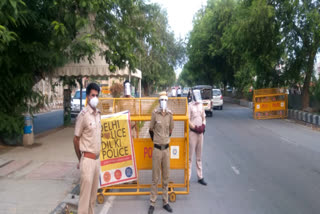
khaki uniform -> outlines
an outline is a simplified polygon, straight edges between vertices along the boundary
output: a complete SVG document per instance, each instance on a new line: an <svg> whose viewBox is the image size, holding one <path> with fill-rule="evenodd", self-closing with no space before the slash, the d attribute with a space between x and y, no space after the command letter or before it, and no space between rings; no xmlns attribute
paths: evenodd
<svg viewBox="0 0 320 214"><path fill-rule="evenodd" d="M190 130L189 133L189 181L191 177L192 167L192 161L194 153L196 153L196 157L197 175L199 180L203 178L202 167L202 162L201 155L202 157L203 139L203 133L199 134ZM197 126L201 126L201 125L206 123L205 118L205 112L201 103L192 102L190 103L189 104L189 122L194 125Z"/></svg>
<svg viewBox="0 0 320 214"><path fill-rule="evenodd" d="M152 206L154 206L157 198L158 187L157 187L160 177L160 169L162 172L162 186L163 192L162 196L163 200L163 205L168 204L168 185L169 179L170 159L169 148L162 150L154 147L152 157L152 181L150 197L150 202ZM165 115L163 116L160 109L153 111L150 124L150 128L154 133L153 143L159 145L168 145L170 141L169 133L173 130L174 126L173 117L171 111L166 110Z"/></svg>
<svg viewBox="0 0 320 214"><path fill-rule="evenodd" d="M99 183L100 164L100 160L98 157L96 160L88 158L83 156L83 152L89 152L99 156L100 152L101 144L101 115L100 111L96 108L96 112L88 105L81 111L77 118L75 129L75 136L80 137L80 150L82 154L80 161L80 193L78 209L78 214L94 214L94 209L95 203L97 196L97 191Z"/></svg>

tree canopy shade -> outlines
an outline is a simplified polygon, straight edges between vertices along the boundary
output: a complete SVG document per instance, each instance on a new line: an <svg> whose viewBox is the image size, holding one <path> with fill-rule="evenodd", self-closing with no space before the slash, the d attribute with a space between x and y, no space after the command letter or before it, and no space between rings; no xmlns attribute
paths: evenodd
<svg viewBox="0 0 320 214"><path fill-rule="evenodd" d="M308 106L310 80L312 75L316 56L320 46L320 2L312 0L303 1L299 0L244 0L240 1L232 0L208 0L207 7L200 9L194 18L194 26L190 34L187 49L188 61L185 66L179 80L183 82L202 84L214 84L233 85L237 87L238 91L245 91L251 86L257 88L289 86L294 85L302 79L304 88L303 92L304 102L304 107ZM278 69L280 64L285 69Z"/></svg>
<svg viewBox="0 0 320 214"><path fill-rule="evenodd" d="M36 0L9 0L0 2L0 87L1 91L0 100L0 135L14 135L22 132L23 122L22 114L28 112L34 113L43 102L42 95L32 90L33 85L56 68L62 66L69 61L78 62L83 59L91 61L97 52L102 53L111 71L128 66L132 70L143 64L139 53L149 52L151 48L146 48L146 44L157 44L163 55L153 58L152 64L159 66L174 74L172 68L175 64L174 59L164 56L170 52L167 44L176 44L176 40L170 40L170 34L166 34L168 28L159 28L166 22L158 23L149 12L152 7L159 7L147 4L142 0L81 0L77 1L63 0L50 0L46 1ZM172 75L167 75L160 76L155 84L165 84L173 80ZM166 38L173 43L164 43ZM101 50L100 45L109 48ZM161 36L155 37L161 33L165 34Z"/></svg>

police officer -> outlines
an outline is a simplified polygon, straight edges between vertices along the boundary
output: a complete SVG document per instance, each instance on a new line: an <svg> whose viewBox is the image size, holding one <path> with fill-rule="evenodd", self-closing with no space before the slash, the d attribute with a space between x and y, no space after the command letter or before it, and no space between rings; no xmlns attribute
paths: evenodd
<svg viewBox="0 0 320 214"><path fill-rule="evenodd" d="M189 103L189 126L190 130L189 135L189 181L191 177L192 167L192 159L195 152L196 154L196 163L197 169L198 183L202 184L203 185L207 185L203 177L202 166L202 158L203 138L203 134L205 130L206 123L205 112L202 105L202 102L200 90L193 90L193 101Z"/></svg>
<svg viewBox="0 0 320 214"><path fill-rule="evenodd" d="M99 178L100 166L100 161L99 157L101 144L101 127L100 118L101 114L97 107L99 101L98 97L100 90L99 86L95 83L90 83L86 90L88 104L79 114L76 121L74 139L73 141L76 154L80 163L78 166L80 165L80 193L78 209L78 214L93 214L94 212L95 200L96 202Z"/></svg>
<svg viewBox="0 0 320 214"><path fill-rule="evenodd" d="M168 193L169 171L170 165L169 150L169 146L170 138L174 125L172 112L167 108L168 96L167 98L166 92L161 92L159 100L160 104L160 108L156 109L152 114L150 125L150 134L152 139L154 143L154 147L152 157L152 181L150 197L150 206L147 214L152 214L154 211L154 207L156 202L158 189L157 185L160 178L160 173L162 176L162 186L163 192L162 196L163 202L163 207L167 212L172 212L172 209L168 203ZM162 173L159 172L162 171Z"/></svg>

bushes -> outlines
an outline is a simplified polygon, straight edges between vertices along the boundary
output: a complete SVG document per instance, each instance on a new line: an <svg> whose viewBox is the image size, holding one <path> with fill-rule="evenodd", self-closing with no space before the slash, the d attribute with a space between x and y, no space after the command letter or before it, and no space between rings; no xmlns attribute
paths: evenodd
<svg viewBox="0 0 320 214"><path fill-rule="evenodd" d="M110 89L112 97L117 98L119 98L121 95L123 91L123 85L119 83L113 83Z"/></svg>

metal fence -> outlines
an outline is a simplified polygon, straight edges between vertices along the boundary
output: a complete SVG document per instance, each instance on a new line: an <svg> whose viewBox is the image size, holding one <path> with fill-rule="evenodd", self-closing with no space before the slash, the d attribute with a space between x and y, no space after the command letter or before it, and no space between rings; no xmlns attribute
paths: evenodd
<svg viewBox="0 0 320 214"><path fill-rule="evenodd" d="M126 110L129 110L131 122L136 124L134 130L131 130L134 146L138 174L138 178L137 182L117 185L102 188L98 195L98 203L104 203L104 196L117 195L117 196L132 195L146 195L150 194L152 167L152 157L153 143L149 135L149 127L152 111L159 107L159 98L100 98L99 106L98 107L103 114L110 114ZM173 112L174 128L170 141L169 147L171 155L173 149L177 149L179 157L170 157L169 200L173 203L176 199L176 194L189 194L189 184L188 173L189 167L188 163L189 151L189 130L188 107L187 99L185 97L181 98L169 98L168 103L168 108ZM158 194L162 194L162 192L158 190ZM159 183L158 188L162 187Z"/></svg>

